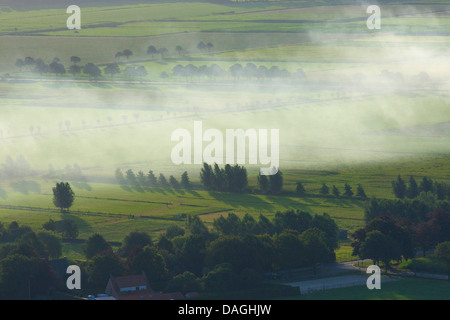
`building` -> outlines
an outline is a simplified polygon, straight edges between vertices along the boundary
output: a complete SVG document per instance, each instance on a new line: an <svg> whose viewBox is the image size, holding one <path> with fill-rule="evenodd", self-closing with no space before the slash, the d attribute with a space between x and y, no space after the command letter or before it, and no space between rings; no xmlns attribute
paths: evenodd
<svg viewBox="0 0 450 320"><path fill-rule="evenodd" d="M187 298L180 292L166 293L162 293L154 292L150 286L146 275L143 271L142 274L129 276L117 277L110 276L105 292L109 296L117 300L183 300Z"/></svg>

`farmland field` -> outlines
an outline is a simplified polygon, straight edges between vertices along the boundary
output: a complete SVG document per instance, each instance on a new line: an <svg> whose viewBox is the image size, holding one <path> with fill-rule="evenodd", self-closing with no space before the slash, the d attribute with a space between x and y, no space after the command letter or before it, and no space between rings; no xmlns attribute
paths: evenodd
<svg viewBox="0 0 450 320"><path fill-rule="evenodd" d="M95 233L103 235L107 241L120 242L132 230L147 231L155 240L173 223L183 227L186 215L199 216L210 229L215 218L229 214L274 217L276 212L297 209L315 214L329 213L340 228L350 233L365 226L364 214L365 200L319 194L323 183L343 189L344 184L363 185L368 197L395 199L391 184L399 175L421 179L425 176L450 184L450 55L450 13L448 1L414 1L382 4L382 30L368 30L366 7L324 1L319 7L313 1L269 2L261 1L220 3L163 1L149 4L115 1L109 4L90 3L82 6L82 30L67 30L65 7L44 4L34 7L11 3L0 7L0 165L0 222L7 225L14 221L38 231L47 220L74 219L79 229L79 239L85 240ZM202 121L203 129L280 129L280 167L284 180L282 195L268 195L259 193L257 177L260 165L244 164L248 171L248 191L243 194L206 191L200 183L200 164L175 165L171 159L172 132L180 128L193 132L194 121ZM117 169L160 173L178 178L186 170L194 186L193 190L151 187L136 188L118 183L114 173ZM92 62L104 71L107 65L117 63L120 73L93 78L85 73L38 73L30 66L17 64L17 59L42 59L45 63L60 62L68 71L74 55L81 58L80 67ZM68 213L62 213L52 205L52 187L65 177L66 167L76 165L82 169L83 180L67 178L73 189L76 200ZM197 70L214 66L229 71L237 64L269 70L284 71L290 76L241 76L226 71L221 75L202 74L176 75L176 67L195 66ZM410 296L397 290L398 283L386 283L388 293L367 298L417 298L416 282L403 280L414 288ZM27 175L17 176L8 173L8 162L21 158L27 162ZM72 259L84 259L81 243L64 243L63 254ZM352 260L350 242L344 240L336 253L338 261ZM127 74L127 69L144 67L147 73L140 77ZM294 191L299 180L305 185L306 195L300 198ZM147 52L150 45L168 50L165 54ZM116 55L126 49L133 51L131 56ZM198 48L199 41L212 45L207 49Z"/></svg>

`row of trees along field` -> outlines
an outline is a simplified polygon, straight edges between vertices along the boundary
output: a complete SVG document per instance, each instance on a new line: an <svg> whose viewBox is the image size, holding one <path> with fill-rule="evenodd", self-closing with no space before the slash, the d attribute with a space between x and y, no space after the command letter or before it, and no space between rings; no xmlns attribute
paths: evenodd
<svg viewBox="0 0 450 320"><path fill-rule="evenodd" d="M269 68L263 65L257 66L250 62L243 67L239 62L229 67L228 71L216 64L196 66L192 64L184 66L179 64L172 69L173 76L187 79L200 78L205 78L214 79L218 78L251 79L277 79L287 78L306 79L306 75L302 69L298 69L292 73L277 66L272 66ZM98 79L102 74L112 76L122 73L129 79L144 78L149 74L144 66L127 66L122 70L118 63L109 63L102 69L98 66L90 62L83 66L76 64L81 62L81 58L72 55L71 60L72 64L68 69L61 63L59 58L54 58L50 64L45 63L41 58L35 59L31 57L27 57L24 59L17 59L16 64L20 71L29 71L38 74L42 77L45 74L55 74L55 77L68 73L74 76L83 73L89 76L89 79ZM161 78L168 78L169 76L166 72L162 72ZM123 57L126 53L120 53ZM117 53L116 58L121 55Z"/></svg>
<svg viewBox="0 0 450 320"><path fill-rule="evenodd" d="M398 198L401 199L407 198L412 199L419 197L420 193L423 192L427 193L429 192L435 195L438 200L450 199L450 186L443 182L434 182L431 178L423 177L419 185L413 176L410 176L408 184L404 181L400 175L398 175L397 180L392 182L392 187L394 195Z"/></svg>
<svg viewBox="0 0 450 320"><path fill-rule="evenodd" d="M115 177L117 181L120 185L127 185L132 186L137 188L150 187L156 187L167 188L171 187L175 189L183 188L184 189L191 189L192 185L189 178L188 173L185 171L181 176L180 183L172 174L167 181L165 174L161 173L157 177L151 169L146 175L141 169L136 175L132 169L128 169L124 174L120 168L117 168L115 172Z"/></svg>
<svg viewBox="0 0 450 320"><path fill-rule="evenodd" d="M213 64L209 66L205 65L197 66L190 64L183 66L179 64L172 68L172 72L175 77L190 79L203 77L211 79L222 78L227 78L231 77L235 79L239 79L243 78L247 79L290 78L305 79L306 75L302 69L298 69L292 73L277 66L272 66L269 68L263 65L257 66L253 63L249 62L243 67L239 62L229 67L228 71L216 64Z"/></svg>
<svg viewBox="0 0 450 320"><path fill-rule="evenodd" d="M185 293L190 291L211 292L260 288L266 287L262 282L264 273L306 266L314 267L319 263L336 261L334 251L337 247L337 225L327 214L314 215L304 212L291 210L284 212L278 212L272 221L261 214L258 221L248 214L240 218L233 214L215 220L212 229L207 228L198 216L188 216L184 228L175 224L171 226L155 241L145 232L131 231L123 240L119 250L113 250L110 244L99 234L94 234L87 239L83 246L86 261L76 261L82 270L83 289L103 290L111 274L117 276L145 272L149 279L152 287L157 290L178 291ZM62 279L57 279L50 268L48 259L61 256L60 246L52 255L48 255L47 235L53 235L52 242L58 243L59 239L55 234L48 231L39 231L37 235L29 229L23 229L20 234L16 234L13 243L4 241L0 247L0 297L17 298L26 298L29 293L28 282L33 296L40 294L48 294L50 289L65 290ZM0 224L0 235L14 227L6 229ZM37 265L37 270L27 267L31 265Z"/></svg>
<svg viewBox="0 0 450 320"><path fill-rule="evenodd" d="M301 197L307 196L307 191L301 182L296 182L296 194ZM361 199L368 199L364 189L361 184L357 184L356 197L359 197ZM353 197L354 193L351 186L347 182L344 185L344 192L342 195L345 197ZM320 194L326 196L330 194L330 187L326 183L322 183L322 185L319 191ZM334 185L332 185L331 194L337 198L341 197L341 191Z"/></svg>

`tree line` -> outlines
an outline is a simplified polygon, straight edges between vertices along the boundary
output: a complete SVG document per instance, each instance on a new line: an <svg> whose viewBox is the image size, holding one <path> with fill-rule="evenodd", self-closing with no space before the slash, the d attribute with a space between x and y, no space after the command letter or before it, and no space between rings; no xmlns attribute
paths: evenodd
<svg viewBox="0 0 450 320"><path fill-rule="evenodd" d="M138 274L144 271L149 279L151 286L156 290L189 292L189 291L212 292L258 288L263 286L263 273L306 266L314 267L319 263L336 261L334 251L337 246L337 225L328 215L311 215L305 212L290 210L285 212L277 212L273 221L262 215L257 220L246 213L242 219L231 213L214 221L212 229L208 228L198 216L188 216L184 226L174 224L170 226L155 241L148 233L141 231L133 231L126 235L119 249L114 250L101 234L94 234L87 239L82 248L87 260L75 263L82 269L83 289L103 290L111 274L115 276ZM48 295L55 291L66 291L64 280L53 272L50 266L50 259L61 256L60 238L55 234L55 223L50 219L36 235L29 227L20 227L14 222L6 229L0 223L0 234L15 235L4 238L0 248L0 298L17 299L26 299L31 291L31 296Z"/></svg>
<svg viewBox="0 0 450 320"><path fill-rule="evenodd" d="M180 181L179 181L171 174L168 180L163 173L160 173L158 178L151 169L146 175L141 169L136 175L132 169L128 169L125 173L118 167L115 172L115 177L117 182L121 185L127 185L132 186L137 188L148 187L154 187L169 188L171 187L175 189L183 188L184 189L189 189L193 188L186 170L181 176Z"/></svg>
<svg viewBox="0 0 450 320"><path fill-rule="evenodd" d="M235 79L281 79L290 78L305 79L306 76L302 69L298 69L293 73L283 69L281 69L277 66L272 66L269 68L263 65L257 66L253 63L250 62L243 66L239 63L230 66L228 70L225 70L217 64L213 64L209 66L205 65L197 66L190 64L183 66L180 64L176 65L172 70L173 76L187 79L200 78L207 78L211 79L231 77Z"/></svg>
<svg viewBox="0 0 450 320"><path fill-rule="evenodd" d="M398 175L397 180L392 182L392 189L394 194L397 198L402 199L406 198L413 199L418 198L422 192L426 193L429 192L435 195L438 200L443 200L447 199L450 200L450 187L444 182L434 182L431 178L423 177L419 185L412 174L409 178L408 184L404 181L400 175Z"/></svg>

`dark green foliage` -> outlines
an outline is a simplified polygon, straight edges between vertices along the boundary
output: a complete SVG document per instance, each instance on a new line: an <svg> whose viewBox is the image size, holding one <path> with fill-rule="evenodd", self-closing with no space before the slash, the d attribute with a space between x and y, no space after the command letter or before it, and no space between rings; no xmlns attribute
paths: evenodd
<svg viewBox="0 0 450 320"><path fill-rule="evenodd" d="M158 184L157 179L152 170L150 170L148 174L148 182L149 186L154 187L156 187Z"/></svg>
<svg viewBox="0 0 450 320"><path fill-rule="evenodd" d="M53 232L57 230L57 227L55 221L50 218L48 222L47 222L42 225L43 229L47 230L48 231L53 231Z"/></svg>
<svg viewBox="0 0 450 320"><path fill-rule="evenodd" d="M83 246L83 250L85 254L86 258L90 259L95 256L99 254L104 253L108 251L112 251L112 249L108 242L101 235L96 233L88 238L86 242Z"/></svg>
<svg viewBox="0 0 450 320"><path fill-rule="evenodd" d="M172 239L178 236L184 236L185 232L185 230L179 226L175 224L171 224L166 230L165 235L168 239Z"/></svg>
<svg viewBox="0 0 450 320"><path fill-rule="evenodd" d="M55 206L61 209L61 212L68 211L69 209L72 205L74 201L74 193L71 188L70 184L67 182L59 182L61 183L56 183L56 185L53 189L53 202Z"/></svg>
<svg viewBox="0 0 450 320"><path fill-rule="evenodd" d="M320 193L323 195L328 195L329 193L329 187L324 183L323 183L320 189Z"/></svg>
<svg viewBox="0 0 450 320"><path fill-rule="evenodd" d="M277 170L279 171L275 175L271 175L269 176L270 186L270 193L276 195L281 193L283 186L283 178L281 170Z"/></svg>
<svg viewBox="0 0 450 320"><path fill-rule="evenodd" d="M344 190L344 196L348 197L352 197L354 193L353 194L352 187L347 183L345 183L344 188L345 192Z"/></svg>
<svg viewBox="0 0 450 320"><path fill-rule="evenodd" d="M300 197L304 197L306 195L306 191L302 183L301 182L297 182L296 185L296 194Z"/></svg>
<svg viewBox="0 0 450 320"><path fill-rule="evenodd" d="M62 250L61 239L53 233L45 231L42 231L37 234L38 239L43 243L50 258L59 258L62 254Z"/></svg>
<svg viewBox="0 0 450 320"><path fill-rule="evenodd" d="M392 182L392 186L393 190L394 193L397 198L402 199L406 196L406 185L404 181L401 177L402 176L398 175L397 180Z"/></svg>
<svg viewBox="0 0 450 320"><path fill-rule="evenodd" d="M200 178L203 185L205 189L213 191L225 191L230 192L243 193L248 184L247 173L245 168L238 165L232 166L228 164L222 169L215 163L214 168L210 165L206 163L204 163L200 173Z"/></svg>
<svg viewBox="0 0 450 320"><path fill-rule="evenodd" d="M78 237L78 232L79 234L78 228L76 224L73 220L67 219L63 221L62 232L62 234L63 238L74 239Z"/></svg>
<svg viewBox="0 0 450 320"><path fill-rule="evenodd" d="M173 175L172 174L169 178L169 182L171 187L175 189L179 189L180 188L180 184L179 183Z"/></svg>
<svg viewBox="0 0 450 320"><path fill-rule="evenodd" d="M28 257L17 254L13 254L0 261L0 270L3 270L0 274L0 299L12 300L19 299L23 300L35 297L41 295L48 294L50 288L55 287L58 283L57 277L52 271L48 261L35 257Z"/></svg>
<svg viewBox="0 0 450 320"><path fill-rule="evenodd" d="M258 185L262 193L266 194L267 193L270 191L270 185L269 180L267 176L268 175L261 175L260 172L257 179L258 181Z"/></svg>
<svg viewBox="0 0 450 320"><path fill-rule="evenodd" d="M339 198L337 197L340 197L340 192L338 188L334 185L332 187L332 193L335 197Z"/></svg>
<svg viewBox="0 0 450 320"><path fill-rule="evenodd" d="M433 190L433 181L430 179L424 176L420 184L420 191L427 192L432 192Z"/></svg>
<svg viewBox="0 0 450 320"><path fill-rule="evenodd" d="M124 239L122 243L121 251L123 255L129 258L133 256L139 251L146 246L152 245L153 243L151 238L149 234L145 232L133 231L128 234Z"/></svg>
<svg viewBox="0 0 450 320"><path fill-rule="evenodd" d="M359 184L358 183L357 192L356 196L361 198L362 199L366 199L367 197L367 196L364 189L361 184Z"/></svg>
<svg viewBox="0 0 450 320"><path fill-rule="evenodd" d="M419 188L416 181L413 176L410 176L409 181L409 185L407 191L407 197L411 199L416 198L419 194L420 193Z"/></svg>
<svg viewBox="0 0 450 320"><path fill-rule="evenodd" d="M124 275L124 267L122 262L118 256L111 252L107 253L94 256L89 262L87 270L89 282L92 287L97 288L104 288L109 280L110 274L116 277Z"/></svg>
<svg viewBox="0 0 450 320"><path fill-rule="evenodd" d="M183 273L175 276L169 281L166 290L169 292L181 292L185 294L189 292L197 292L202 290L202 285L200 279L191 272L187 271Z"/></svg>
<svg viewBox="0 0 450 320"><path fill-rule="evenodd" d="M168 271L163 257L155 247L149 246L145 246L142 250L137 253L133 258L130 265L130 270L132 274L138 274L144 271L147 276L150 283L154 282L158 282L167 279Z"/></svg>
<svg viewBox="0 0 450 320"><path fill-rule="evenodd" d="M192 186L189 179L188 173L186 171L182 174L181 179L181 187L185 189L191 189L192 187Z"/></svg>

